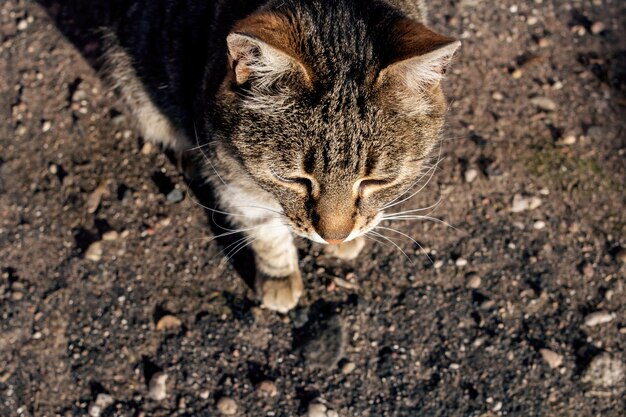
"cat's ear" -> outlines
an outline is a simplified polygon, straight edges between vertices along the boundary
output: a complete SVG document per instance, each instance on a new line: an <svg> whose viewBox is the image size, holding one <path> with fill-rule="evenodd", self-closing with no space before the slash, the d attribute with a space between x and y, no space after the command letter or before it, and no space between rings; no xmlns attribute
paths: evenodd
<svg viewBox="0 0 626 417"><path fill-rule="evenodd" d="M306 82L310 81L310 74L297 53L295 35L287 20L282 16L268 12L258 12L238 22L226 39L230 65L234 74L235 82L240 85L252 79L261 86L270 86L284 75L295 72L303 77Z"/></svg>
<svg viewBox="0 0 626 417"><path fill-rule="evenodd" d="M382 58L382 69L379 73L377 82L381 84L390 79L399 80L405 84L410 90L423 91L438 85L443 78L452 57L454 53L460 45L460 41L439 34L429 29L421 23L408 19L401 19L393 24L387 32L386 44L389 46Z"/></svg>

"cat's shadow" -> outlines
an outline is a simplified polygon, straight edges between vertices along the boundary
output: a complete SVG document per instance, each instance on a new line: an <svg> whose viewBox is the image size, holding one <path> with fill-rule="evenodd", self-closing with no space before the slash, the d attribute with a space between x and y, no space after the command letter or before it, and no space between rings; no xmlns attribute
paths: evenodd
<svg viewBox="0 0 626 417"><path fill-rule="evenodd" d="M254 256L252 252L246 244L245 236L241 232L234 233L235 226L230 223L226 214L220 209L212 187L206 181L196 174L189 175L189 173L196 173L201 171L202 158L197 157L191 158L186 158L183 163L187 165L183 171L188 174L184 177L188 188L194 195L197 201L203 208L210 228L215 237L215 241L221 249L224 257L229 261L239 275L250 289L254 290L256 272ZM170 160L175 163L175 157L168 153Z"/></svg>
<svg viewBox="0 0 626 417"><path fill-rule="evenodd" d="M109 26L123 5L124 0L35 0L55 23L56 27L76 48L98 74L103 66L102 53L102 40L99 31L101 27ZM209 226L215 236L223 235L215 239L224 254L246 284L254 291L254 280L256 272L253 254L247 247L240 247L238 243L244 236L239 233L228 233L233 227L228 221L225 214L219 212L213 191L208 183L196 175L190 176L185 174L185 181L197 202L203 206ZM188 165L184 173L195 172L201 172L202 159L196 156L184 159L183 163ZM179 160L169 152L168 156L175 165Z"/></svg>

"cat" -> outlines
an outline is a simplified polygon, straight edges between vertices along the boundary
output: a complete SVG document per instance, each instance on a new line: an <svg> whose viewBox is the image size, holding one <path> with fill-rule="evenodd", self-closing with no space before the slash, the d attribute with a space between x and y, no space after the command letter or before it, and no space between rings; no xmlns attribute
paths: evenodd
<svg viewBox="0 0 626 417"><path fill-rule="evenodd" d="M257 275L256 286L263 306L284 313L295 307L303 291L294 234L328 246L328 252L345 259L355 258L364 245L362 238L382 220L386 207L402 198L421 176L424 161L440 137L446 106L440 84L450 60L461 42L434 32L426 26L426 9L422 1L402 0L162 0L136 0L118 5L115 25L103 29L106 62L103 72L133 113L145 138L179 152L201 152L206 160L203 174L213 187L221 208L243 232L255 256Z"/></svg>

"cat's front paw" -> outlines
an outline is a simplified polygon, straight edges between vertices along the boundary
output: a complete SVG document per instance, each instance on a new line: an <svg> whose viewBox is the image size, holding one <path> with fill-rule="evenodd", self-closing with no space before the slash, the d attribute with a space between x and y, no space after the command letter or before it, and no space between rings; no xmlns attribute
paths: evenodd
<svg viewBox="0 0 626 417"><path fill-rule="evenodd" d="M324 252L329 255L343 260L351 260L355 259L363 248L365 244L364 237L358 237L350 241L336 245L326 245L324 248Z"/></svg>
<svg viewBox="0 0 626 417"><path fill-rule="evenodd" d="M297 305L299 299L303 291L303 285L300 273L301 272L297 271L286 277L270 277L266 275L260 276L257 284L260 288L261 298L263 306L269 309L283 313L286 313Z"/></svg>

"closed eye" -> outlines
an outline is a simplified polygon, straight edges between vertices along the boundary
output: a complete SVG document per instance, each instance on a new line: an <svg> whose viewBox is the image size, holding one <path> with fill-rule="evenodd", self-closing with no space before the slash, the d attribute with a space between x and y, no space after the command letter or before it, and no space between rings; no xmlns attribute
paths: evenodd
<svg viewBox="0 0 626 417"><path fill-rule="evenodd" d="M394 180L388 179L364 179L359 182L359 194L362 196L369 194L392 184Z"/></svg>
<svg viewBox="0 0 626 417"><path fill-rule="evenodd" d="M309 194L313 192L314 184L312 179L304 177L288 177L280 175L273 170L271 170L273 176L281 182L281 183L293 185L293 186L306 188L306 189Z"/></svg>

